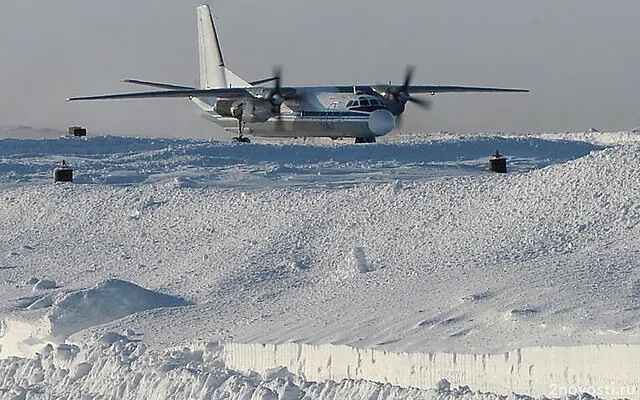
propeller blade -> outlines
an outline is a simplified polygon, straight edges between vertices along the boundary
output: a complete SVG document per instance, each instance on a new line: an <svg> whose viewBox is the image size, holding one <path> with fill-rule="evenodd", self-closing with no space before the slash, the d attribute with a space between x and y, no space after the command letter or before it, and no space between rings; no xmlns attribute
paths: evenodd
<svg viewBox="0 0 640 400"><path fill-rule="evenodd" d="M430 100L414 97L409 97L408 101L413 103L420 107L425 109L427 110L431 109L432 103Z"/></svg>
<svg viewBox="0 0 640 400"><path fill-rule="evenodd" d="M402 87L401 92L406 92L412 80L415 69L415 67L410 65L408 65L406 70L404 83Z"/></svg>
<svg viewBox="0 0 640 400"><path fill-rule="evenodd" d="M274 69L274 77L273 79L275 83L274 86L268 94L267 98L275 108L279 108L282 103L283 103L285 99L281 91L281 68L277 65Z"/></svg>
<svg viewBox="0 0 640 400"><path fill-rule="evenodd" d="M275 84L268 98L272 105L273 112L276 119L276 131L284 131L284 122L282 118L281 111L281 106L284 102L286 100L281 91L281 80L282 70L280 66L275 66L273 71L273 75Z"/></svg>
<svg viewBox="0 0 640 400"><path fill-rule="evenodd" d="M276 66L275 68L274 66L274 70L273 74L275 83L275 89L276 93L280 94L281 82L281 68L280 66Z"/></svg>

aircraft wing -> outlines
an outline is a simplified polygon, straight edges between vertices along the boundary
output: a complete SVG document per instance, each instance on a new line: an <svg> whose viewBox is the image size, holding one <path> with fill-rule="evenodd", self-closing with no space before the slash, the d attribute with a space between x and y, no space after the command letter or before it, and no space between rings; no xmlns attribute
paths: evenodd
<svg viewBox="0 0 640 400"><path fill-rule="evenodd" d="M92 100L129 99L158 98L177 98L208 97L230 99L246 99L267 98L272 89L265 87L256 86L244 88L232 88L200 89L170 84L128 79L124 82L169 89L168 90L148 91L73 97L68 98L67 101ZM298 97L303 91L321 89L327 92L334 92L347 93L355 91L362 91L368 93L382 93L392 91L406 90L410 93L427 93L431 94L453 92L530 92L526 89L489 87L453 86L411 85L406 87L398 85L377 85L365 86L360 85L354 86L310 87L280 87L279 92L286 99L292 99Z"/></svg>
<svg viewBox="0 0 640 400"><path fill-rule="evenodd" d="M366 85L344 86L326 87L341 93L346 93L361 92L371 94L378 94L390 92L398 92L406 89L408 93L417 94L455 93L468 92L531 92L527 89L515 88L489 87L438 85L410 85L406 87L399 85L392 85L378 84L376 85Z"/></svg>
<svg viewBox="0 0 640 400"><path fill-rule="evenodd" d="M527 89L513 88L489 87L458 86L446 86L438 85L434 86L424 85L411 85L406 88L409 93L428 93L432 94L439 93L473 92L531 92ZM402 89L402 86L391 86L391 88L397 90Z"/></svg>
<svg viewBox="0 0 640 400"><path fill-rule="evenodd" d="M68 98L67 101L90 100L134 99L153 98L180 98L203 97L209 97L231 99L248 99L259 98L260 96L253 93L252 88L231 88L209 89L189 89L162 90L156 91L147 91L111 94L73 97Z"/></svg>

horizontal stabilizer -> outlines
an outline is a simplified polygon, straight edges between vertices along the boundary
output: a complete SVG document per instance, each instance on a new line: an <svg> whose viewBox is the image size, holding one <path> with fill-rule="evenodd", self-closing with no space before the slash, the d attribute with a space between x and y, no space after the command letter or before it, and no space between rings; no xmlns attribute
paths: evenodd
<svg viewBox="0 0 640 400"><path fill-rule="evenodd" d="M249 87L253 85L252 83L247 82L225 67L224 67L226 79L227 79L228 87L234 88L241 87Z"/></svg>
<svg viewBox="0 0 640 400"><path fill-rule="evenodd" d="M145 86L154 87L164 89L198 89L195 87L185 86L173 84L156 82L146 81L134 79L125 79L121 82ZM236 84L232 84L232 87L247 87L257 85L274 81L278 78L274 77L270 77L262 79L248 82L244 82L241 78L235 79ZM237 77L233 72L227 69L227 73L229 78Z"/></svg>
<svg viewBox="0 0 640 400"><path fill-rule="evenodd" d="M126 79L121 82L145 86L160 88L165 89L196 89L195 87L191 87L172 84L146 81L139 80L133 79Z"/></svg>

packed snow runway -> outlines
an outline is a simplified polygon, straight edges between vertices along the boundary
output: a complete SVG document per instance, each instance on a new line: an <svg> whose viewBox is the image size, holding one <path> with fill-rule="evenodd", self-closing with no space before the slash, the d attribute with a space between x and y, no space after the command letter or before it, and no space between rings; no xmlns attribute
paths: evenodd
<svg viewBox="0 0 640 400"><path fill-rule="evenodd" d="M637 262L640 213L640 135L631 132L572 134L545 133L526 135L468 134L392 135L376 145L359 146L338 142L263 142L245 145L217 141L103 136L77 139L46 131L46 139L0 139L1 234L0 397L48 398L56 394L69 397L164 398L344 399L491 398L486 392L557 397L587 391L608 398L640 396L640 314L640 267ZM52 170L63 158L74 169L74 183L52 183ZM487 172L488 159L497 149L508 158L508 175ZM24 127L5 130L33 136L34 131ZM563 372L553 370L565 361Z"/></svg>
<svg viewBox="0 0 640 400"><path fill-rule="evenodd" d="M473 137L430 140L411 138L373 146L364 146L320 140L306 145L303 141L273 142L259 143L247 146L229 141L224 142L181 139L134 138L103 136L80 139L69 137L35 140L5 139L0 154L0 175L4 184L51 182L51 169L63 159L77 170L75 183L86 184L129 185L174 183L180 186L252 189L271 189L280 187L341 188L351 187L361 183L387 183L397 179L405 181L420 181L448 176L486 174L489 157L498 150L509 157L509 170L516 172L523 172L580 157L594 150L602 149L603 145L567 140L547 140L535 137L515 138L491 137Z"/></svg>

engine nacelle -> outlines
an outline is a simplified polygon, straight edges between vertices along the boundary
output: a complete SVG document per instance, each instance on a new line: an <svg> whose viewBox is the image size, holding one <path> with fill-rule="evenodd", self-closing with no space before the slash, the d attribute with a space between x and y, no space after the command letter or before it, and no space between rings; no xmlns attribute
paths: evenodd
<svg viewBox="0 0 640 400"><path fill-rule="evenodd" d="M397 116L403 113L405 110L406 101L400 101L396 99L392 98L388 98L382 97L381 100L382 102L385 106L393 115Z"/></svg>
<svg viewBox="0 0 640 400"><path fill-rule="evenodd" d="M259 122L264 122L276 114L273 109L273 105L269 101L255 100L230 100L222 99L217 101L213 108L214 111L220 115L226 117L232 117L248 123Z"/></svg>
<svg viewBox="0 0 640 400"><path fill-rule="evenodd" d="M221 99L223 100L217 100L213 108L214 111L221 116L226 117L234 117L232 114L231 108L236 100L227 100Z"/></svg>

